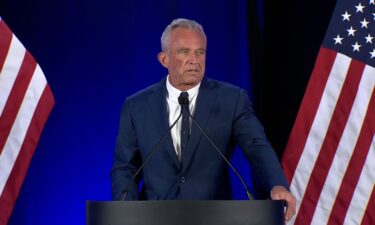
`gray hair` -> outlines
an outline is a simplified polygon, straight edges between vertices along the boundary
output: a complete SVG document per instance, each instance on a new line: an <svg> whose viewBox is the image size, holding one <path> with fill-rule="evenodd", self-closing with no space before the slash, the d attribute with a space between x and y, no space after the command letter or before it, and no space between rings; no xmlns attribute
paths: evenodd
<svg viewBox="0 0 375 225"><path fill-rule="evenodd" d="M197 22L196 21L182 18L177 18L179 19L175 19L167 26L162 34L161 39L161 47L163 52L167 51L168 49L168 42L172 31L177 28L193 29L198 31L201 32L205 39L206 39L206 35L204 31L202 26Z"/></svg>

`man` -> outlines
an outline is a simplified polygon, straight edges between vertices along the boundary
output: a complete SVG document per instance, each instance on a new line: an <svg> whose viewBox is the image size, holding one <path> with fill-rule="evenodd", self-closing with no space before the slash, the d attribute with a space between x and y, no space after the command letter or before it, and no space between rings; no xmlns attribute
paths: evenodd
<svg viewBox="0 0 375 225"><path fill-rule="evenodd" d="M240 146L250 163L258 181L264 190L270 193L270 198L277 200L283 199L287 202L286 220L290 219L294 212L295 206L295 200L292 194L287 190L288 185L280 167L278 160L272 148L266 138L262 127L256 118L253 111L246 91L229 84L209 79L204 77L207 41L206 36L201 25L194 21L183 19L175 19L164 31L161 38L162 52L158 54L158 59L163 66L168 69L169 75L161 81L127 98L124 104L121 116L120 126L115 153L115 160L112 172L112 190L114 199L121 200L126 191L126 199L133 200L140 198L157 200L158 199L230 199L231 195L228 166L209 141L186 114L190 112L211 138L225 156L230 158L236 144ZM129 183L137 170L161 138L164 132L178 119L183 108L185 117L180 119L163 141L142 170L143 178L142 191L138 196L138 181ZM179 105L179 99L188 98L188 108Z"/></svg>

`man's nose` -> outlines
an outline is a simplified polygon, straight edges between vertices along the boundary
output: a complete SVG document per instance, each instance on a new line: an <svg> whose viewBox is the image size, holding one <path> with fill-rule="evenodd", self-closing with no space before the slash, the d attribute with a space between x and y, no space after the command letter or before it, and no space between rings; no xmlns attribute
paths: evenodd
<svg viewBox="0 0 375 225"><path fill-rule="evenodd" d="M190 53L188 57L188 61L190 64L194 64L198 63L198 57L196 53L195 52L191 52L193 53Z"/></svg>

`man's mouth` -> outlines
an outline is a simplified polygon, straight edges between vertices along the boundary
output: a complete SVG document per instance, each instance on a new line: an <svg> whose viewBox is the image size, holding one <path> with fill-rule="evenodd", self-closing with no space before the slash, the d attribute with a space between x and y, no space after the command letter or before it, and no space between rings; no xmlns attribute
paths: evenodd
<svg viewBox="0 0 375 225"><path fill-rule="evenodd" d="M198 69L189 69L187 70L186 71L186 72L195 73L197 73L201 71Z"/></svg>

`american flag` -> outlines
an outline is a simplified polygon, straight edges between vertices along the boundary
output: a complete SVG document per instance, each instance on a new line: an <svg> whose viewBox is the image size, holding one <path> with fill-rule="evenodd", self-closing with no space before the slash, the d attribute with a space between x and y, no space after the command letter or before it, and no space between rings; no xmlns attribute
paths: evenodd
<svg viewBox="0 0 375 225"><path fill-rule="evenodd" d="M44 125L54 105L54 98L41 69L35 60L14 35L7 26L4 21L0 17L0 225L6 225L10 216L19 192Z"/></svg>
<svg viewBox="0 0 375 225"><path fill-rule="evenodd" d="M287 145L282 162L284 170L291 184L291 192L297 197L297 213L289 224L375 224L375 142L374 138L375 124L375 98L374 94L375 74L375 0L360 1L356 0L338 0L327 32L319 53L304 97Z"/></svg>

